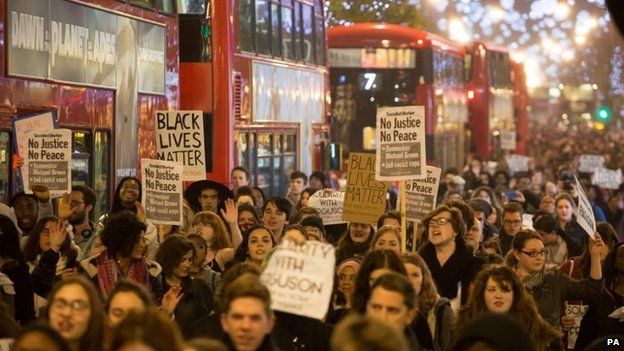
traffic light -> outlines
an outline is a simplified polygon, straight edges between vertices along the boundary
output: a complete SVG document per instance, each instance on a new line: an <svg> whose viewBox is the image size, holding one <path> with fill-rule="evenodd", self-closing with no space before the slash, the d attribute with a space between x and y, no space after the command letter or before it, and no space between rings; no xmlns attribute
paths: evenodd
<svg viewBox="0 0 624 351"><path fill-rule="evenodd" d="M599 107L597 111L596 116L597 121L604 123L608 123L610 121L611 117L611 111L609 107L605 105L603 105Z"/></svg>

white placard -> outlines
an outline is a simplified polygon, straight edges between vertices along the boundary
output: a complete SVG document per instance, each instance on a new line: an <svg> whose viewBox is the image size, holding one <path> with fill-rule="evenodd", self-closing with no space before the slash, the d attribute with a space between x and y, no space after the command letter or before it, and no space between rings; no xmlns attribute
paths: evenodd
<svg viewBox="0 0 624 351"><path fill-rule="evenodd" d="M377 143L376 154L376 180L406 180L415 178L424 174L426 165L425 142L425 113L424 106L403 106L401 107L383 107L377 109L376 136Z"/></svg>
<svg viewBox="0 0 624 351"><path fill-rule="evenodd" d="M515 150L516 148L516 132L512 130L502 130L500 133L500 141L501 149L506 150Z"/></svg>
<svg viewBox="0 0 624 351"><path fill-rule="evenodd" d="M506 155L506 161L510 170L514 173L519 172L528 172L529 168L528 164L529 158L526 156L514 154L510 155Z"/></svg>
<svg viewBox="0 0 624 351"><path fill-rule="evenodd" d="M204 124L202 111L158 111L156 114L156 147L159 160L181 163L184 167L184 171L182 180L187 181L201 180L206 179L206 159L204 141Z"/></svg>
<svg viewBox="0 0 624 351"><path fill-rule="evenodd" d="M308 199L308 206L316 209L320 217L323 221L323 224L326 225L346 223L342 218L344 200L345 192L331 189L324 189L316 192Z"/></svg>
<svg viewBox="0 0 624 351"><path fill-rule="evenodd" d="M576 187L579 195L578 199L577 216L577 221L593 240L596 229L595 217L591 206L581 184L575 176Z"/></svg>
<svg viewBox="0 0 624 351"><path fill-rule="evenodd" d="M441 173L441 169L431 166L426 166L426 177L408 180L405 181L406 203L406 219L409 221L418 221L424 219L426 215L436 207L436 203Z"/></svg>
<svg viewBox="0 0 624 351"><path fill-rule="evenodd" d="M14 133L16 140L18 154L25 160L26 156L26 147L27 145L26 134L36 131L40 131L40 132L54 129L54 124L53 115L50 111L45 113L25 118L18 119L14 121ZM28 168L23 166L20 169L25 190L29 190L25 183L28 178Z"/></svg>
<svg viewBox="0 0 624 351"><path fill-rule="evenodd" d="M160 224L181 225L183 222L183 190L182 179L183 167L180 163L149 159L141 159L142 203L145 210L147 219L154 224Z"/></svg>
<svg viewBox="0 0 624 351"><path fill-rule="evenodd" d="M580 156L579 161L578 172L592 173L597 168L604 168L605 157L602 155L594 155L584 154Z"/></svg>
<svg viewBox="0 0 624 351"><path fill-rule="evenodd" d="M592 184L599 186L606 189L617 189L622 182L622 173L621 169L613 170L602 168L596 168L594 173L592 176Z"/></svg>
<svg viewBox="0 0 624 351"><path fill-rule="evenodd" d="M56 197L70 193L72 184L71 179L72 173L71 171L72 131L68 129L54 129L46 131L36 131L25 134L24 163L23 168L27 170L27 177L23 179L25 193L32 193L32 187L36 185L43 185L47 187L52 197Z"/></svg>
<svg viewBox="0 0 624 351"><path fill-rule="evenodd" d="M261 276L261 281L271 292L272 309L321 320L326 315L329 305L334 281L335 257L335 249L332 245L314 241L307 241L302 245L296 244L289 240L284 240L281 245L276 248L268 262L266 267Z"/></svg>

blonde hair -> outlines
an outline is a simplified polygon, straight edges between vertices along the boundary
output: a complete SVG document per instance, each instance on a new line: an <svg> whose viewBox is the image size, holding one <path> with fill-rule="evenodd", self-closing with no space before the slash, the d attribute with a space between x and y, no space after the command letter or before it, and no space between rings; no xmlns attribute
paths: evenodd
<svg viewBox="0 0 624 351"><path fill-rule="evenodd" d="M201 211L196 214L192 222L192 226L202 225L209 226L213 229L214 235L212 243L208 243L213 250L217 251L224 248L232 248L231 239L230 241L229 233L220 217L214 213L209 211Z"/></svg>
<svg viewBox="0 0 624 351"><path fill-rule="evenodd" d="M371 243L371 249L375 249L374 248L377 242L383 234L387 233L391 233L395 234L396 237L400 246L402 241L401 234L394 226L389 225L385 225L381 227L380 227L374 235L372 240Z"/></svg>

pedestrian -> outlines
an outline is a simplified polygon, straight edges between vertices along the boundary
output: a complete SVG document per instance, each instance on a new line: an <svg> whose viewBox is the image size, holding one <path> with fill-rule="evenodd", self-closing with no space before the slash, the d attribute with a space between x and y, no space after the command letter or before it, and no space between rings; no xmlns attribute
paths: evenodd
<svg viewBox="0 0 624 351"><path fill-rule="evenodd" d="M286 198L280 197L273 197L266 201L265 205L262 212L262 221L263 225L270 229L273 235L274 241L279 244L281 241L284 228L287 224L291 217L292 213L291 213L293 206Z"/></svg>
<svg viewBox="0 0 624 351"><path fill-rule="evenodd" d="M88 242L96 231L96 224L92 220L92 214L95 209L97 201L97 195L94 190L89 187L82 185L74 185L67 199L72 213L66 218L71 225L71 229L73 240L82 252L84 250Z"/></svg>
<svg viewBox="0 0 624 351"><path fill-rule="evenodd" d="M570 257L580 256L587 241L585 232L576 219L576 206L572 197L566 193L562 193L556 197L555 202L556 214L556 218L559 224L560 230L566 243Z"/></svg>
<svg viewBox="0 0 624 351"><path fill-rule="evenodd" d="M338 241L336 249L336 261L339 262L349 258L363 258L370 249L371 242L375 231L370 224L353 222L348 224L347 231Z"/></svg>
<svg viewBox="0 0 624 351"><path fill-rule="evenodd" d="M251 263L259 268L261 267L268 253L276 244L271 231L268 227L259 225L251 228L243 233L243 241L237 249L235 253L234 263L247 262Z"/></svg>
<svg viewBox="0 0 624 351"><path fill-rule="evenodd" d="M511 250L512 242L514 237L522 228L522 219L524 212L523 206L516 202L509 202L503 206L502 221L502 226L500 229L500 234L499 238L502 254L505 255Z"/></svg>
<svg viewBox="0 0 624 351"><path fill-rule="evenodd" d="M234 197L231 190L227 188L224 184L214 181L205 179L191 183L184 192L184 198L196 214L201 211L208 211L219 214L218 210L222 208L223 204L226 199L233 199Z"/></svg>
<svg viewBox="0 0 624 351"><path fill-rule="evenodd" d="M220 217L215 213L208 211L201 211L196 214L192 222L192 227L191 232L199 234L206 242L207 251L204 260L204 264L210 269L217 273L223 272L227 263L233 259L234 249L226 228ZM235 224L238 234L238 225ZM240 239L237 241L240 243Z"/></svg>
<svg viewBox="0 0 624 351"><path fill-rule="evenodd" d="M290 179L288 191L285 197L290 203L294 208L299 203L302 193L308 181L308 178L306 174L302 172L297 170L298 171L293 171L290 175Z"/></svg>

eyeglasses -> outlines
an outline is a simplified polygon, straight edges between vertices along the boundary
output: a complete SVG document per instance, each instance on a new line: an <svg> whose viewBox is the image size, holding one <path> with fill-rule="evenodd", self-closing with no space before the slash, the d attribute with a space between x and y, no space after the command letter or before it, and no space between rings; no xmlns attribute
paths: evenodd
<svg viewBox="0 0 624 351"><path fill-rule="evenodd" d="M537 257L538 255L540 256L544 256L546 251L547 250L543 249L539 251L530 251L528 252L520 250L520 252L525 254L533 258Z"/></svg>
<svg viewBox="0 0 624 351"><path fill-rule="evenodd" d="M69 306L72 312L81 312L85 311L89 307L87 302L80 300L76 300L69 302L63 299L54 299L51 304L51 308L56 311L60 311L64 310Z"/></svg>
<svg viewBox="0 0 624 351"><path fill-rule="evenodd" d="M442 217L438 218L432 218L429 223L429 226L435 225L440 226L444 225L450 222L451 220L450 218Z"/></svg>

